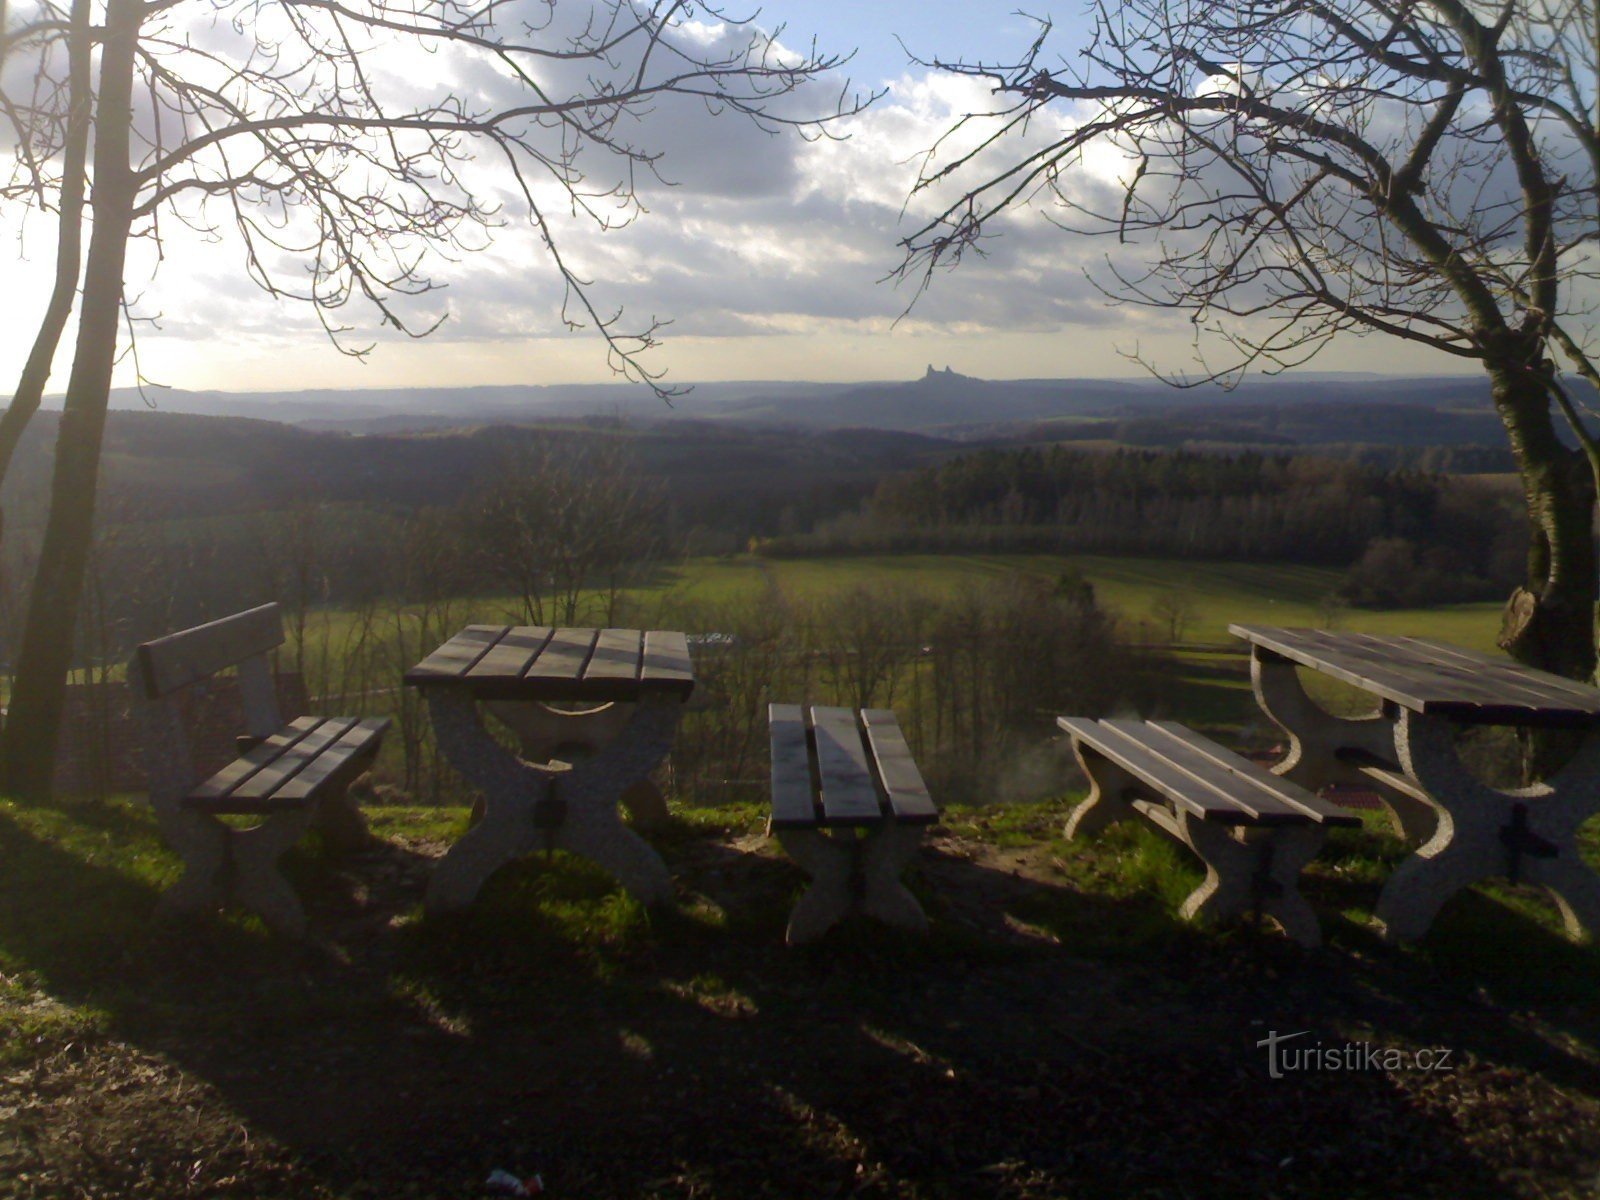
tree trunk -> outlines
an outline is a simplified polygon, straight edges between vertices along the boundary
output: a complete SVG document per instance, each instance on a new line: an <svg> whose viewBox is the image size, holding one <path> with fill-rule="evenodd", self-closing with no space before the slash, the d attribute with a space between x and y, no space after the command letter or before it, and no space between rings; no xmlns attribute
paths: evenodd
<svg viewBox="0 0 1600 1200"><path fill-rule="evenodd" d="M89 548L92 537L100 454L121 316L124 266L137 186L129 162L134 63L143 6L140 0L113 0L108 6L100 64L91 209L93 223L74 357L56 448L50 510L24 626L8 720L0 737L0 775L11 794L28 799L48 798Z"/></svg>
<svg viewBox="0 0 1600 1200"><path fill-rule="evenodd" d="M1594 542L1595 481L1583 453L1564 446L1557 437L1546 390L1536 373L1491 369L1494 398L1520 470L1530 524L1530 550L1526 585L1514 592L1505 609L1499 645L1521 662L1574 679L1589 680L1596 669L1596 600L1600 586Z"/></svg>

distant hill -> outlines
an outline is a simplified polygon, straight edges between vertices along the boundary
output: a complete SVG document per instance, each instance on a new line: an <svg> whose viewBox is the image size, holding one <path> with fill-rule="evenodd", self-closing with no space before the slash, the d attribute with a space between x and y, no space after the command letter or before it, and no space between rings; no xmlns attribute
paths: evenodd
<svg viewBox="0 0 1600 1200"><path fill-rule="evenodd" d="M238 393L163 391L152 394L161 412L272 420L316 430L374 434L601 417L648 423L700 422L805 429L873 428L981 440L1017 434L1019 429L1050 421L1165 416L1180 412L1251 416L1250 410L1309 410L1333 420L1341 407L1411 406L1419 410L1493 418L1486 381L1477 376L1404 378L1358 375L1315 374L1248 379L1232 392L1209 386L1179 390L1152 379L1114 380L1078 379L983 380L930 366L921 378L909 381L844 384L758 382L701 384L668 405L642 386L627 384ZM118 391L112 401L118 408L145 409L147 404L132 391ZM1438 442L1459 436L1442 430Z"/></svg>

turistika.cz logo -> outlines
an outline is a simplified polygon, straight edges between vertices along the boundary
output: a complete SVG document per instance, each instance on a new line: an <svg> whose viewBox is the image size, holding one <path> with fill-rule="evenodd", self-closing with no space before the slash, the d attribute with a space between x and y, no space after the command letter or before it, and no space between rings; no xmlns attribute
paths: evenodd
<svg viewBox="0 0 1600 1200"><path fill-rule="evenodd" d="M1267 1048L1269 1077L1277 1080L1291 1073L1322 1071L1376 1071L1380 1072L1449 1071L1454 1069L1451 1049L1444 1047L1419 1048L1412 1050L1356 1041L1331 1043L1322 1041L1302 1042L1297 1040L1310 1036L1309 1029L1286 1034L1269 1031L1267 1037L1256 1042L1257 1048Z"/></svg>

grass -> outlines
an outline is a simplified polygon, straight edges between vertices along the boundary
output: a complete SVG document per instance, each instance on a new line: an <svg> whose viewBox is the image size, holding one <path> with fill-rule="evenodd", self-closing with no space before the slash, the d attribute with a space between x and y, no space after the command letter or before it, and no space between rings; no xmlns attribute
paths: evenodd
<svg viewBox="0 0 1600 1200"><path fill-rule="evenodd" d="M419 901L433 859L466 828L464 810L379 807L369 812L379 847L353 860L331 859L311 840L286 862L313 915L312 941L286 945L237 913L165 927L149 918L177 870L144 806L131 803L39 808L0 803L0 1121L0 1196L470 1196L493 1167L543 1173L553 1195L731 1197L848 1194L889 1197L1188 1195L1195 1178L1230 1181L1210 1195L1579 1196L1600 1162L1600 953L1562 940L1549 907L1518 888L1486 888L1452 905L1422 946L1395 950L1376 939L1368 920L1377 888L1404 848L1376 827L1339 835L1310 873L1306 891L1325 919L1329 946L1311 954L1264 930L1195 930L1173 915L1201 875L1193 860L1140 823L1070 844L1060 834L1076 795L1043 803L952 808L911 883L934 922L926 941L858 922L801 952L782 947L783 924L804 880L761 836L762 806L682 807L657 842L679 885L674 907L647 911L581 859L537 856L502 870L471 911L448 919L423 917ZM1450 1046L1460 1074L1321 1077L1279 1087L1266 1079L1256 1022L1403 1047ZM1319 1169L1285 1175L1277 1164L1300 1155ZM1217 1135L1243 1121L1249 1142Z"/></svg>

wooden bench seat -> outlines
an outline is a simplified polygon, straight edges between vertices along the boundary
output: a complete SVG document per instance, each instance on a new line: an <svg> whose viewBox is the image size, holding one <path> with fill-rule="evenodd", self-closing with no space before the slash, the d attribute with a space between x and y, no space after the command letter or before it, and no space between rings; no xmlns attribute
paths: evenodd
<svg viewBox="0 0 1600 1200"><path fill-rule="evenodd" d="M1207 880L1186 900L1182 912L1187 920L1223 920L1254 908L1278 921L1289 935L1303 944L1316 945L1321 939L1316 918L1298 891L1298 873L1317 854L1330 827L1360 825L1360 818L1176 723L1133 720L1098 720L1062 717L1057 724L1071 736L1078 759L1093 786L1089 797L1074 812L1067 827L1067 837L1093 832L1138 813L1195 851L1207 866Z"/></svg>
<svg viewBox="0 0 1600 1200"><path fill-rule="evenodd" d="M925 829L938 821L938 813L893 713L887 710L775 704L769 706L772 800L769 832L812 877L812 885L798 902L789 923L788 940L792 944L813 940L849 913L860 912L897 925L925 931L927 917L899 879L915 853Z"/></svg>
<svg viewBox="0 0 1600 1200"><path fill-rule="evenodd" d="M182 806L201 812L220 814L265 814L288 808L301 808L314 804L323 793L344 787L368 766L389 723L388 719L304 716L291 721L283 730L264 739L182 798Z"/></svg>
<svg viewBox="0 0 1600 1200"><path fill-rule="evenodd" d="M279 711L267 655L284 641L278 605L269 604L140 645L129 664L128 677L143 731L151 800L167 842L184 858L185 874L160 901L163 914L189 913L233 902L258 913L275 929L296 936L304 931L304 910L276 866L281 855L313 824L333 848L352 848L367 842L366 825L346 789L375 759L388 719L302 716L285 723ZM179 694L228 668L236 668L246 721L243 753L210 778L196 785ZM225 815L259 815L266 819L253 828L241 829L217 819Z"/></svg>

